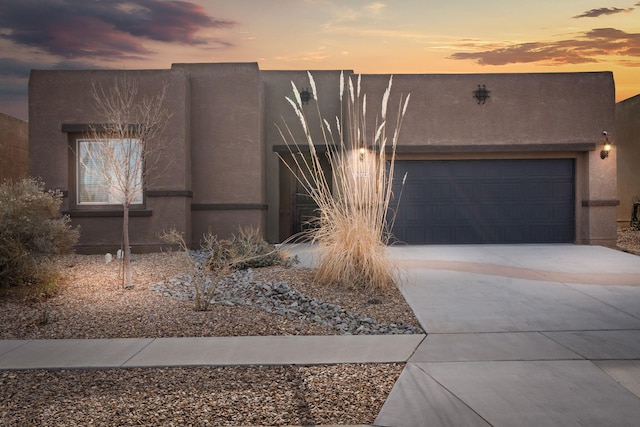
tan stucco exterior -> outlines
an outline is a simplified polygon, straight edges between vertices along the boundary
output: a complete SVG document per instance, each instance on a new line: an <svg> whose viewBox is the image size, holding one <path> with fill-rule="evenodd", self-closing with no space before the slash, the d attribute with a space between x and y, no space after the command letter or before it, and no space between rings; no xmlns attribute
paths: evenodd
<svg viewBox="0 0 640 427"><path fill-rule="evenodd" d="M28 123L20 119L4 114L0 113L0 183L6 179L17 180L26 177L28 173Z"/></svg>
<svg viewBox="0 0 640 427"><path fill-rule="evenodd" d="M264 71L255 63L228 64L175 64L170 70L125 71L139 80L143 93L153 93L165 83L169 85L168 106L174 115L166 137L171 145L171 166L148 187L144 206L132 216L131 241L141 249L154 249L161 244L156 234L172 226L183 232L195 244L208 229L224 238L245 224L261 228L269 241L278 242L288 235L292 215L287 205L292 189L290 178L281 166L276 152L282 153L283 140L275 124L288 124L295 139L302 137L298 120L284 96L293 97L292 80L299 90L310 86L306 71ZM412 94L398 145L399 159L575 158L576 243L614 245L616 236L616 146L607 160L599 159L603 131L614 129L614 83L610 72L588 73L532 74L394 75L389 111L391 122L397 111L400 94ZM108 83L124 71L32 71L30 83L30 174L41 175L49 187L67 191L64 208L82 228L81 250L96 251L120 245L120 220L116 209L81 209L75 204L73 143L83 125L101 122L91 108L90 91L92 82ZM318 102L311 100L303 107L315 141L323 143L317 109L332 124L343 109L339 97L340 71L312 71L318 92ZM361 86L368 99L368 129L375 129L375 118L390 75L362 75ZM472 95L478 85L485 85L491 96L480 105Z"/></svg>
<svg viewBox="0 0 640 427"><path fill-rule="evenodd" d="M640 198L640 94L616 104L616 138L615 150L618 154L617 159L618 181L618 195L620 203L617 213L618 225L623 226L629 226L634 198Z"/></svg>
<svg viewBox="0 0 640 427"><path fill-rule="evenodd" d="M262 84L257 63L247 64L176 64L172 69L183 71L190 84L190 129L191 173L193 196L191 203L193 234L195 241L210 229L221 237L227 237L240 226L253 225L264 230L267 207L265 200L265 155L263 131L263 103Z"/></svg>

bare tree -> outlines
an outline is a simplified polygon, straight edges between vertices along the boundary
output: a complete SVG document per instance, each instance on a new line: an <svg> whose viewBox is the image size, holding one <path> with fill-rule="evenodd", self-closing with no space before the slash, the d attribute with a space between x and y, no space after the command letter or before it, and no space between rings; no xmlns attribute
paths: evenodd
<svg viewBox="0 0 640 427"><path fill-rule="evenodd" d="M133 284L130 265L129 216L131 205L142 202L143 191L159 173L159 169L168 166L168 159L160 155L168 145L163 136L172 115L164 105L169 85L164 85L159 92L150 96L140 96L138 82L126 73L124 77L116 78L113 85L106 88L99 84L93 83L92 94L96 111L104 122L97 125L91 125L87 136L88 140L78 149L81 168L86 182L91 183L95 192L105 198L96 202L118 203L123 205L123 242L125 287L132 288Z"/></svg>

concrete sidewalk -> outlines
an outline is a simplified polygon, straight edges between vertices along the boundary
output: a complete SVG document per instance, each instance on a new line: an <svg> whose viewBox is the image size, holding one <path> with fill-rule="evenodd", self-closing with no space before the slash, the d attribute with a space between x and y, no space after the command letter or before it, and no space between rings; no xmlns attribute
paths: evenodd
<svg viewBox="0 0 640 427"><path fill-rule="evenodd" d="M284 365L305 365L351 363L405 363L426 336L422 335L371 335L343 336L300 336L230 337L131 339L10 340L0 341L0 369L77 369L149 367L201 366Z"/></svg>

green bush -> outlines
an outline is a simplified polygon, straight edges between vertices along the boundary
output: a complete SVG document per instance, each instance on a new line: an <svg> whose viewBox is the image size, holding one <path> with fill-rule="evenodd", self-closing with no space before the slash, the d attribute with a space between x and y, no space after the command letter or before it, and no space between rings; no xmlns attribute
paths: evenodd
<svg viewBox="0 0 640 427"><path fill-rule="evenodd" d="M51 276L46 267L46 262L49 256L71 252L79 237L79 230L71 228L69 218L60 214L60 206L62 202L62 193L58 191L45 191L43 181L33 178L26 178L19 181L4 181L0 186L0 284L4 287L32 284L39 285L42 280Z"/></svg>

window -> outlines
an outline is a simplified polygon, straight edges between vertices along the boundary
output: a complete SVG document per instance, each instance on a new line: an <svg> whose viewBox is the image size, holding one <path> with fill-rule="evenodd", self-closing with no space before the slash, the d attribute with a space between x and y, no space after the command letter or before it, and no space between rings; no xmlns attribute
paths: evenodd
<svg viewBox="0 0 640 427"><path fill-rule="evenodd" d="M142 146L137 139L79 139L77 143L77 204L82 205L123 204L128 194L129 204L139 204L143 203L142 184Z"/></svg>

